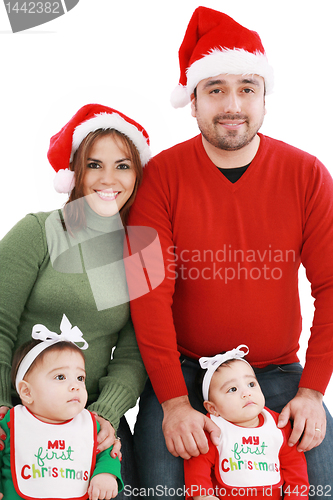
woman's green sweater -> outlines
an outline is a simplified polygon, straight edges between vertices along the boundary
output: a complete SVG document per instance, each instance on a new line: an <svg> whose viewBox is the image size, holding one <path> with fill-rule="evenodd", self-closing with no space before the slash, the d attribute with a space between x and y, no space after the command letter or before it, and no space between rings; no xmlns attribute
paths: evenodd
<svg viewBox="0 0 333 500"><path fill-rule="evenodd" d="M12 406L12 396L15 392L10 383L11 360L14 350L23 343L30 340L33 326L38 323L45 325L49 330L60 333L60 323L64 313L74 327L78 325L90 347L85 352L87 378L88 408L108 420L117 428L121 417L130 407L134 406L144 386L146 374L138 348L130 316L125 273L122 259L124 231L118 215L108 218L100 217L85 204L87 227L73 234L64 230L59 212L29 214L17 224L0 242L0 406Z"/></svg>

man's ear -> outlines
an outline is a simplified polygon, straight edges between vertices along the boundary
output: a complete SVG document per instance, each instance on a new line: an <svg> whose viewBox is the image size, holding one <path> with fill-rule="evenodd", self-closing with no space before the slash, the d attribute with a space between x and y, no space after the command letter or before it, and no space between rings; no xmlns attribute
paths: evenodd
<svg viewBox="0 0 333 500"><path fill-rule="evenodd" d="M215 416L219 416L221 415L217 412L215 404L210 401L204 401L203 405L207 412Z"/></svg>
<svg viewBox="0 0 333 500"><path fill-rule="evenodd" d="M23 380L18 383L18 393L21 400L23 404L29 404L33 403L33 400L31 386L28 381Z"/></svg>
<svg viewBox="0 0 333 500"><path fill-rule="evenodd" d="M192 94L191 97L191 113L192 117L196 118L196 100L194 94Z"/></svg>

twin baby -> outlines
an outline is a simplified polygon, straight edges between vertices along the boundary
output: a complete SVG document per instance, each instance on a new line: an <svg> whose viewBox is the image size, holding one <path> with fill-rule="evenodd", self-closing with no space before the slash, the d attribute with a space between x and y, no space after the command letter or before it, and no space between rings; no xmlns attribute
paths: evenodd
<svg viewBox="0 0 333 500"><path fill-rule="evenodd" d="M112 458L110 454L112 447L97 454L97 436L99 425L92 413L85 409L87 401L85 359L82 350L88 349L88 345L78 327L73 328L65 314L60 325L61 334L50 332L44 325L35 325L32 334L34 340L20 347L14 355L12 365L12 381L22 402L7 412L0 424L7 434L4 450L0 452L1 476L0 490L5 500L12 500L21 498L36 499L88 499L93 500L114 498L123 487L120 471L120 458Z"/></svg>

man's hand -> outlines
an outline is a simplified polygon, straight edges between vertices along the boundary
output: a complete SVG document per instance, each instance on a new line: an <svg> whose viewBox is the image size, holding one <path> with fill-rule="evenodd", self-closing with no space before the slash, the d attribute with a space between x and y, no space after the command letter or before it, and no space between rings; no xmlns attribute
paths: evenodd
<svg viewBox="0 0 333 500"><path fill-rule="evenodd" d="M203 414L193 409L187 396L182 396L163 402L162 406L164 413L164 417L162 427L167 447L170 453L176 457L180 456L184 459L188 459L194 456L207 453L209 449L207 439L204 430L209 433L213 444L217 445L219 441L220 429L207 417Z"/></svg>
<svg viewBox="0 0 333 500"><path fill-rule="evenodd" d="M317 391L305 388L299 388L297 394L283 409L278 420L278 428L285 427L289 419L293 421L293 429L288 442L288 446L293 446L301 439L297 447L297 451L307 451L319 445L324 439L326 431L326 414L322 403L323 395Z"/></svg>
<svg viewBox="0 0 333 500"><path fill-rule="evenodd" d="M92 412L100 425L100 430L97 436L97 443L99 452L103 451L113 445L113 448L111 452L111 457L114 458L119 457L119 460L121 460L122 456L120 451L121 447L120 439L117 440L115 430L111 424L106 420L100 416L98 416L96 412Z"/></svg>

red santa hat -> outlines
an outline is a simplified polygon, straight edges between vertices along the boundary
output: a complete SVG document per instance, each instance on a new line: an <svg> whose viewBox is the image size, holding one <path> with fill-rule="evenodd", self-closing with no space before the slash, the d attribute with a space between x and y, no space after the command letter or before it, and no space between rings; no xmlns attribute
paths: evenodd
<svg viewBox="0 0 333 500"><path fill-rule="evenodd" d="M69 193L75 186L74 172L69 169L69 165L73 158L74 154L79 147L84 138L91 132L101 129L105 130L110 129L115 129L129 138L137 148L143 167L151 157L149 136L144 128L136 122L125 115L114 109L98 104L88 104L79 109L78 111L60 131L51 138L47 156L51 165L57 173L54 182L54 186L57 192L62 193Z"/></svg>
<svg viewBox="0 0 333 500"><path fill-rule="evenodd" d="M247 29L225 14L205 7L198 7L194 12L187 28L183 41L179 50L180 76L179 84L174 90L171 96L171 104L176 108L187 105L194 90L201 80L223 74L256 74L264 78L267 93L271 92L274 80L273 69L269 64L259 35L255 32Z"/></svg>

